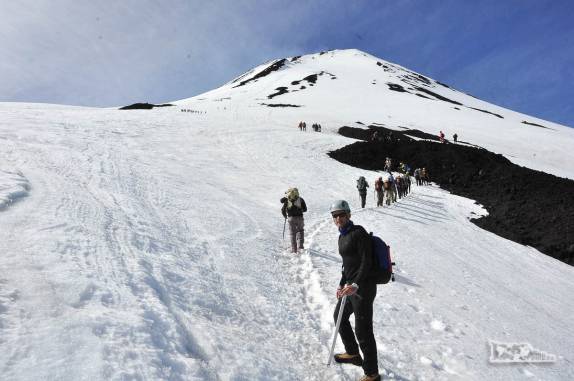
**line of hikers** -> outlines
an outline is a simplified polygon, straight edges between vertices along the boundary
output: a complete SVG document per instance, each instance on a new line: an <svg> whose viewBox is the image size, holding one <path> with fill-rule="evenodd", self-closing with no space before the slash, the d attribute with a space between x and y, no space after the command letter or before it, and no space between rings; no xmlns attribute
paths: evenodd
<svg viewBox="0 0 574 381"><path fill-rule="evenodd" d="M313 123L312 126L313 131L317 132L321 132L321 125L317 123ZM306 122L302 121L298 124L299 131L306 131Z"/></svg>
<svg viewBox="0 0 574 381"><path fill-rule="evenodd" d="M384 203L388 206L407 195L411 189L411 177L407 174L400 174L395 177L390 171L385 178L381 176L376 179L374 183L374 195L376 198L377 207L383 206ZM368 183L362 175L357 181L357 188L359 192L361 203L361 207L364 208L366 203L367 188L369 187Z"/></svg>
<svg viewBox="0 0 574 381"><path fill-rule="evenodd" d="M333 316L337 328L345 349L345 353L338 353L332 356L335 344L334 340L331 350L329 364L332 358L338 363L349 364L363 367L364 375L359 381L381 381L378 366L377 346L373 330L373 306L377 291L377 284L383 284L389 281L377 281L373 276L376 266L378 249L373 240L374 236L359 225L355 225L351 219L351 208L346 200L336 200L330 207L331 217L339 232L338 250L343 262L342 273L336 292L337 302ZM289 188L280 200L282 204L281 212L285 219L283 237L287 221L289 224L291 251L300 254L304 249L304 214L308 207L296 188ZM392 158L386 158L385 165L388 175L384 180L382 176L375 180L375 193L377 197L377 207L382 206L384 199L388 205L409 194L412 182L410 166L402 161L398 166L398 175L394 176L391 170ZM360 176L357 182L362 208L365 207L368 184L364 176ZM427 168L416 168L413 173L418 185L429 184ZM354 331L349 321L351 314L355 315ZM389 264L391 263L390 247L383 245L388 251ZM392 276L392 267L389 272Z"/></svg>
<svg viewBox="0 0 574 381"><path fill-rule="evenodd" d="M412 179L410 174L411 170L410 166L402 161L398 167L399 174L395 177L391 171L392 163L392 159L387 157L385 163L384 169L389 174L383 178L383 176L378 177L374 182L375 186L374 193L378 207L385 205L390 205L396 201L406 196L411 190ZM356 188L358 189L362 208L364 208L366 204L367 189L369 185L364 176L360 176L357 182ZM417 186L424 185L430 184L427 168L418 168L413 171Z"/></svg>
<svg viewBox="0 0 574 381"><path fill-rule="evenodd" d="M412 184L411 167L407 164L401 161L398 166L398 173L395 177L390 169L392 166L392 159L387 157L385 163L385 170L389 173L385 177L379 176L374 183L374 195L376 199L377 207L381 207L384 203L388 206L400 199L407 196L410 193ZM294 187L289 189L285 192L285 196L280 199L282 206L281 212L285 220L285 224L289 223L289 228L291 240L291 249L294 254L304 250L304 221L303 214L308 210L304 199L300 197L298 189ZM362 208L365 208L366 203L367 189L370 186L364 176L359 176L356 187L359 193ZM417 186L429 185L430 181L427 168L417 168L413 171Z"/></svg>

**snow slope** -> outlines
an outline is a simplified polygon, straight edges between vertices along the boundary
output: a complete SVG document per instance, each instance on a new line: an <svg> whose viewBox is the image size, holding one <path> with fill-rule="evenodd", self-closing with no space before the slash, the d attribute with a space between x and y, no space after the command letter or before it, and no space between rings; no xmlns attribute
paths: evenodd
<svg viewBox="0 0 574 381"><path fill-rule="evenodd" d="M411 195L390 207L376 209L370 193L367 208L360 211L354 182L362 174L372 183L377 173L355 169L330 159L325 153L352 141L336 134L336 128L360 120L386 122L383 110L367 108L368 100L355 99L356 113L329 96L331 89L312 86L318 93L308 99L285 93L285 103L316 102L297 109L260 106L253 96L265 98L270 87L262 84L287 69L231 91L228 85L207 94L179 102L179 107L136 112L33 104L0 104L0 154L3 160L0 190L26 185L28 196L0 211L0 379L9 380L354 380L362 374L356 367L325 366L333 327L334 292L340 276L340 260L336 249L337 233L327 211L333 199L344 198L351 202L354 221L381 235L392 247L397 267L397 282L380 288L375 304L375 333L379 347L379 365L388 380L564 380L574 378L574 329L570 324L574 303L568 292L574 287L573 268L547 256L479 229L468 218L486 212L472 201L452 195L434 186L415 187ZM571 173L568 129L542 122L555 130L520 126L522 145L513 147L515 156L526 162L532 153L530 143L544 132L553 138L554 152L535 151L540 159L533 164ZM296 257L286 251L279 199L289 186L297 186L310 209L306 217L306 252ZM490 365L489 341L529 343L558 357L554 364ZM479 145L512 146L501 139L491 143L487 133L473 129L483 112L468 113L469 124L457 130L462 139ZM302 119L322 124L324 133L299 132L295 125ZM439 120L446 111L439 107L425 110L429 121ZM399 110L389 118L397 126L415 122L398 120ZM225 92L246 92L221 100ZM357 52L343 51L340 66L345 67L345 55ZM180 112L180 108L200 110L205 113Z"/></svg>
<svg viewBox="0 0 574 381"><path fill-rule="evenodd" d="M441 129L449 140L455 132L459 134L459 140L478 145L494 152L503 154L514 163L563 177L574 179L574 169L570 147L574 146L574 129L506 109L480 100L427 77L355 49L337 50L287 59L278 70L260 78L256 76L276 61L263 64L228 83L210 92L172 103L198 109L222 109L236 106L239 102L245 107L257 107L262 104L283 104L298 105L302 107L284 109L281 114L286 116L285 120L309 118L322 122L344 120L348 123L360 121L366 124L381 123L390 128L403 128L416 129L436 135ZM280 87L285 87L288 93L267 98ZM404 92L390 91L389 84L402 86ZM315 84L302 80L311 75L318 75ZM238 85L243 81L248 81L243 86Z"/></svg>

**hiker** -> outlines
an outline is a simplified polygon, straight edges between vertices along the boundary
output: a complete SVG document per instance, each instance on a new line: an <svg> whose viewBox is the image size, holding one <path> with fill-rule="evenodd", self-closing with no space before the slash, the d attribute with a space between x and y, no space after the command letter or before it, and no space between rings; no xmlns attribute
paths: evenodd
<svg viewBox="0 0 574 381"><path fill-rule="evenodd" d="M320 124L318 124L318 132L321 132L322 130L322 128Z"/></svg>
<svg viewBox="0 0 574 381"><path fill-rule="evenodd" d="M384 171L391 171L392 161L393 160L389 157L388 156L385 160Z"/></svg>
<svg viewBox="0 0 574 381"><path fill-rule="evenodd" d="M400 175L396 175L398 176L395 179L395 184L397 192L398 198L401 199L402 197L402 180Z"/></svg>
<svg viewBox="0 0 574 381"><path fill-rule="evenodd" d="M397 201L397 190L395 178L393 176L391 172L389 172L389 178L388 176L389 186L389 193L392 204L393 203Z"/></svg>
<svg viewBox="0 0 574 381"><path fill-rule="evenodd" d="M302 131L306 131L306 122L303 122L302 125Z"/></svg>
<svg viewBox="0 0 574 381"><path fill-rule="evenodd" d="M441 143L445 143L445 139L444 138L445 136L443 132L441 130L439 133L439 139Z"/></svg>
<svg viewBox="0 0 574 381"><path fill-rule="evenodd" d="M457 143L458 135L455 133L453 136L454 143Z"/></svg>
<svg viewBox="0 0 574 381"><path fill-rule="evenodd" d="M361 175L357 181L357 189L358 189L361 201L361 207L364 208L366 203L367 187L368 189L369 185L366 180L365 177L362 176Z"/></svg>
<svg viewBox="0 0 574 381"><path fill-rule="evenodd" d="M279 201L284 205L281 210L284 217L288 220L291 243L291 251L296 254L299 248L300 251L304 250L304 222L303 213L307 211L306 203L303 198L299 196L298 188L289 188L286 192L284 197Z"/></svg>
<svg viewBox="0 0 574 381"><path fill-rule="evenodd" d="M399 168L399 172L404 173L402 174L406 174L407 172L407 167L408 167L404 162L400 162Z"/></svg>
<svg viewBox="0 0 574 381"><path fill-rule="evenodd" d="M387 177L383 182L383 189L384 193L385 203L387 206L390 206L392 197L391 194L391 185Z"/></svg>
<svg viewBox="0 0 574 381"><path fill-rule="evenodd" d="M375 188L377 199L377 207L382 206L383 206L384 191L383 190L383 181L382 177L379 177L375 182Z"/></svg>
<svg viewBox="0 0 574 381"><path fill-rule="evenodd" d="M362 226L352 224L350 205L344 200L337 200L331 206L330 210L333 220L339 231L338 245L339 253L342 258L343 266L342 275L336 293L338 300L334 313L334 320L337 321L342 297L347 296L339 328L339 334L345 349L345 353L335 354L334 360L339 363L347 363L362 367L365 375L359 381L375 381L380 380L378 369L377 347L373 331L373 304L377 290L377 284L371 276L371 270L374 266L373 259L372 238ZM355 333L349 319L351 314L355 314Z"/></svg>
<svg viewBox="0 0 574 381"><path fill-rule="evenodd" d="M421 178L421 170L420 168L416 168L414 172L414 175L417 186L418 186L422 185Z"/></svg>
<svg viewBox="0 0 574 381"><path fill-rule="evenodd" d="M426 168L422 168L421 173L421 183L425 185L429 185L429 177L428 172Z"/></svg>

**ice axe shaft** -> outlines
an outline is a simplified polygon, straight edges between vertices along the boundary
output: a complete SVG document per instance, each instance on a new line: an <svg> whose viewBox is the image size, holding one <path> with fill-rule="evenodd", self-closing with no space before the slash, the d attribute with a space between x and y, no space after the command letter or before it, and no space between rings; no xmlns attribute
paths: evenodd
<svg viewBox="0 0 574 381"><path fill-rule="evenodd" d="M341 321L345 304L346 302L347 295L344 295L341 301L341 302L337 319L336 324L329 356L328 363L327 365L330 366L332 362L334 349L335 347L336 341L338 334Z"/></svg>

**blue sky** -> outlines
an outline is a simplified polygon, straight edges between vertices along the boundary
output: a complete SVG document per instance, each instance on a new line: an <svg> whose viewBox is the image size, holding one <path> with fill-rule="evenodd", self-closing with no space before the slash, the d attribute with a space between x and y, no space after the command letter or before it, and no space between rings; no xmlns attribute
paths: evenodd
<svg viewBox="0 0 574 381"><path fill-rule="evenodd" d="M197 1L193 0L98 0L20 0L0 2L0 101L41 102L96 106L117 106L143 101L157 103L186 98L217 87L243 72L270 59L311 53L331 49L356 48L426 75L484 100L521 112L574 127L574 0L389 0L371 1L349 0L288 1L262 0Z"/></svg>

